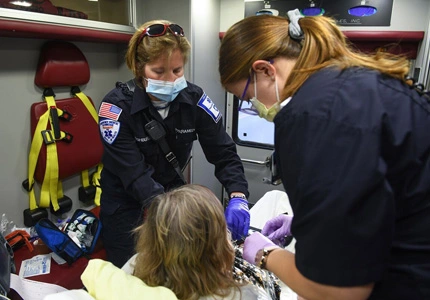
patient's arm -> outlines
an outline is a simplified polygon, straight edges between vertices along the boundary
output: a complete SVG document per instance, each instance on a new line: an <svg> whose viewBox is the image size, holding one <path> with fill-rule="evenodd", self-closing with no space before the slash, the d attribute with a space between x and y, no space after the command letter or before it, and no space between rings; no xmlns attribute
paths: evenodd
<svg viewBox="0 0 430 300"><path fill-rule="evenodd" d="M158 299L177 300L176 295L170 290L164 287L151 287L147 285L140 279L132 275L126 273L109 262L99 259L92 259L81 276L83 282L90 295L99 300L136 299Z"/></svg>

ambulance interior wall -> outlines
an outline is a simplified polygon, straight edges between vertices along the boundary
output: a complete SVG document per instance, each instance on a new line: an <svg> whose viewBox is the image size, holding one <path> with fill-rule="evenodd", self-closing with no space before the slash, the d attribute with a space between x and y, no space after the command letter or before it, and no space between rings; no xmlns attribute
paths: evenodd
<svg viewBox="0 0 430 300"><path fill-rule="evenodd" d="M4 213L8 220L13 222L19 227L23 227L23 210L29 207L29 202L27 193L21 186L22 181L27 178L28 162L28 154L31 142L30 123L30 107L32 103L43 101L42 96L43 90L34 85L34 78L41 47L47 40L39 39L15 38L0 37L0 86L2 105L0 112L0 157L1 161L0 176L0 219ZM121 78L128 78L132 75L124 67L122 60L125 49L124 45L93 43L73 42L84 54L90 66L90 82L80 88L84 93L92 98L96 107L98 107L103 97L114 85ZM78 200L78 188L80 184L80 176L74 176L63 181L64 193L74 201L72 211L82 206ZM70 89L61 88L54 90L57 99L65 98L70 96ZM35 196L39 199L38 191Z"/></svg>

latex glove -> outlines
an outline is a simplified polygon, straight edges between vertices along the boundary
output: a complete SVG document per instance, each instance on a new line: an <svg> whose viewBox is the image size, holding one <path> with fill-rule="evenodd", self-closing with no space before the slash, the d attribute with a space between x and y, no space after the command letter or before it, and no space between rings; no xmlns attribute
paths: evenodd
<svg viewBox="0 0 430 300"><path fill-rule="evenodd" d="M254 232L246 238L244 243L243 250L243 258L250 263L255 265L255 260L257 252L261 249L271 246L277 246L270 240L259 232Z"/></svg>
<svg viewBox="0 0 430 300"><path fill-rule="evenodd" d="M291 224L294 216L282 214L273 218L266 222L261 232L262 234L266 236L271 240L277 244L282 246L285 241L285 237L291 236Z"/></svg>
<svg viewBox="0 0 430 300"><path fill-rule="evenodd" d="M233 240L238 240L242 238L247 236L250 224L250 216L248 204L247 200L242 198L234 197L231 198L227 207L225 211L225 216L228 228L231 231Z"/></svg>

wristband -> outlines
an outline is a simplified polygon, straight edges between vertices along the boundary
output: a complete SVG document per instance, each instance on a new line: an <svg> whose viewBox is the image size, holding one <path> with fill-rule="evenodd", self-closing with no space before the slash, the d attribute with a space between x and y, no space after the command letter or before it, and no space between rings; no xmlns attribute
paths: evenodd
<svg viewBox="0 0 430 300"><path fill-rule="evenodd" d="M255 258L255 265L262 269L265 269L266 265L267 258L270 253L274 250L280 248L277 246L270 246L259 250L258 251Z"/></svg>

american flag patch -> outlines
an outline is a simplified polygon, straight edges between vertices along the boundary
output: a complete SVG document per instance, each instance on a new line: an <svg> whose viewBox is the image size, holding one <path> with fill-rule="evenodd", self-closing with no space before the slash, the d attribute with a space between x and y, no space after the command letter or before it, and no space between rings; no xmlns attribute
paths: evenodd
<svg viewBox="0 0 430 300"><path fill-rule="evenodd" d="M111 119L117 121L122 111L122 109L110 103L102 102L101 106L100 107L98 115L101 117L103 117Z"/></svg>

